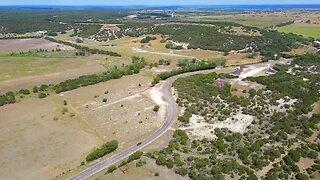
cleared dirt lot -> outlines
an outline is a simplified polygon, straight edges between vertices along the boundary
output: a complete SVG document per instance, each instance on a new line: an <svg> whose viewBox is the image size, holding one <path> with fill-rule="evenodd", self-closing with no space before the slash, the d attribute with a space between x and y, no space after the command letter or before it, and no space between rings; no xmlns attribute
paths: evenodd
<svg viewBox="0 0 320 180"><path fill-rule="evenodd" d="M50 50L58 48L62 50L70 50L74 49L74 48L60 44L49 41L42 38L32 38L30 39L22 39L4 40L0 40L0 54L5 54L21 52L25 52L30 50L45 49Z"/></svg>

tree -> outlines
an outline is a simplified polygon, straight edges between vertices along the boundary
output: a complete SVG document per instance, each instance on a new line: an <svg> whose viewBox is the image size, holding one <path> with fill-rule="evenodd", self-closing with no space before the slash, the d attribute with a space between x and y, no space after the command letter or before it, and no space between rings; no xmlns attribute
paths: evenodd
<svg viewBox="0 0 320 180"><path fill-rule="evenodd" d="M301 156L299 151L295 150L290 150L288 155L291 157L293 161L298 162L300 161Z"/></svg>
<svg viewBox="0 0 320 180"><path fill-rule="evenodd" d="M297 180L307 180L310 178L308 176L302 173L299 173L295 176Z"/></svg>
<svg viewBox="0 0 320 180"><path fill-rule="evenodd" d="M164 155L160 154L156 159L156 164L159 165L163 166L166 165L166 161L167 161Z"/></svg>
<svg viewBox="0 0 320 180"><path fill-rule="evenodd" d="M111 141L104 144L100 147L95 149L94 151L87 155L86 160L88 162L92 161L101 157L116 150L118 147L118 141L114 140Z"/></svg>
<svg viewBox="0 0 320 180"><path fill-rule="evenodd" d="M244 161L247 161L248 159L249 154L250 156L250 152L248 148L246 147L242 147L244 148L240 148L238 151L239 158Z"/></svg>
<svg viewBox="0 0 320 180"><path fill-rule="evenodd" d="M143 154L143 152L142 151L138 151L134 153L129 156L127 162L129 163L135 160L140 159Z"/></svg>

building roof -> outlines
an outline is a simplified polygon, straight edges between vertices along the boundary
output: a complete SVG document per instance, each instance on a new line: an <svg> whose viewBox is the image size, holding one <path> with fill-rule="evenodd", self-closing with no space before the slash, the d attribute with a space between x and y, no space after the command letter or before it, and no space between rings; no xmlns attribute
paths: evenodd
<svg viewBox="0 0 320 180"><path fill-rule="evenodd" d="M274 74L278 72L276 70L272 68L268 68L267 73L270 74Z"/></svg>
<svg viewBox="0 0 320 180"><path fill-rule="evenodd" d="M231 73L231 75L239 76L247 67L242 65L242 66L236 68L234 72Z"/></svg>
<svg viewBox="0 0 320 180"><path fill-rule="evenodd" d="M229 80L225 79L216 79L214 83L217 87L221 87L220 88L225 86L225 85L230 83Z"/></svg>

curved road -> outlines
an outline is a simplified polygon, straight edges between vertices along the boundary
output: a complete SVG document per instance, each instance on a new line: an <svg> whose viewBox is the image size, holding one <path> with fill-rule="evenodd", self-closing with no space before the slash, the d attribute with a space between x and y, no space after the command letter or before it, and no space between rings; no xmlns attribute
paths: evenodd
<svg viewBox="0 0 320 180"><path fill-rule="evenodd" d="M160 92L161 91L164 99L167 103L167 116L164 124L153 134L142 141L141 140L141 144L132 146L125 150L108 158L101 161L94 165L75 175L69 178L71 180L82 180L87 178L93 175L126 158L136 151L140 150L145 147L149 144L153 142L165 133L173 124L176 120L178 115L178 111L177 106L171 92L172 83L178 78L202 73L203 74L217 71L219 69L214 69L212 70L205 70L193 72L186 73L172 77L166 80L161 86ZM269 64L270 63L259 63L261 64L256 64L257 66ZM223 70L234 69L234 67L227 67Z"/></svg>
<svg viewBox="0 0 320 180"><path fill-rule="evenodd" d="M176 80L178 76L174 76L176 77L172 77L165 81L166 82L160 86L162 86L160 91L162 92L164 100L167 102L167 115L165 123L153 134L142 141L140 145L134 145L123 151L104 160L103 160L96 164L88 168L76 175L70 178L70 180L82 180L87 178L99 172L120 161L126 158L133 153L143 148L157 139L162 135L170 128L177 118L177 113L178 111L174 98L172 97L171 90L172 83Z"/></svg>

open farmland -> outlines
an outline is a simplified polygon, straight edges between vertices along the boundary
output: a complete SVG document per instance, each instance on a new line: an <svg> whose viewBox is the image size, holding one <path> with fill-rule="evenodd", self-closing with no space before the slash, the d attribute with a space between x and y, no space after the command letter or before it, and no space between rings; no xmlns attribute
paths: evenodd
<svg viewBox="0 0 320 180"><path fill-rule="evenodd" d="M194 20L208 21L233 22L248 26L258 27L259 28L263 28L272 26L290 21L291 21L295 18L294 17L290 15L278 13L268 14L260 14L256 13L258 14L243 14L227 15L201 16L191 16L190 18Z"/></svg>
<svg viewBox="0 0 320 180"><path fill-rule="evenodd" d="M64 50L71 50L74 48L56 43L51 42L42 38L32 38L30 39L16 39L0 40L0 54L5 54L14 53L25 52L29 51L42 49L50 51L51 50L59 49Z"/></svg>
<svg viewBox="0 0 320 180"><path fill-rule="evenodd" d="M318 14L302 14L297 16L295 21L291 24L286 26L284 26L277 28L280 32L293 33L297 34L302 35L305 37L307 37L320 38L320 15Z"/></svg>
<svg viewBox="0 0 320 180"><path fill-rule="evenodd" d="M279 31L288 33L292 33L302 35L306 37L320 38L320 25L316 26L305 26L289 25L290 26L286 26L278 28Z"/></svg>
<svg viewBox="0 0 320 180"><path fill-rule="evenodd" d="M0 69L7 69L4 71L0 71L0 92L5 92L13 90L19 90L23 88L29 88L35 85L47 84L60 82L64 80L77 77L81 75L97 73L98 72L102 72L106 70L106 66L103 64L106 64L104 57L94 57L84 58L80 57L58 58L34 57L12 57L9 56L5 57L0 57Z"/></svg>

